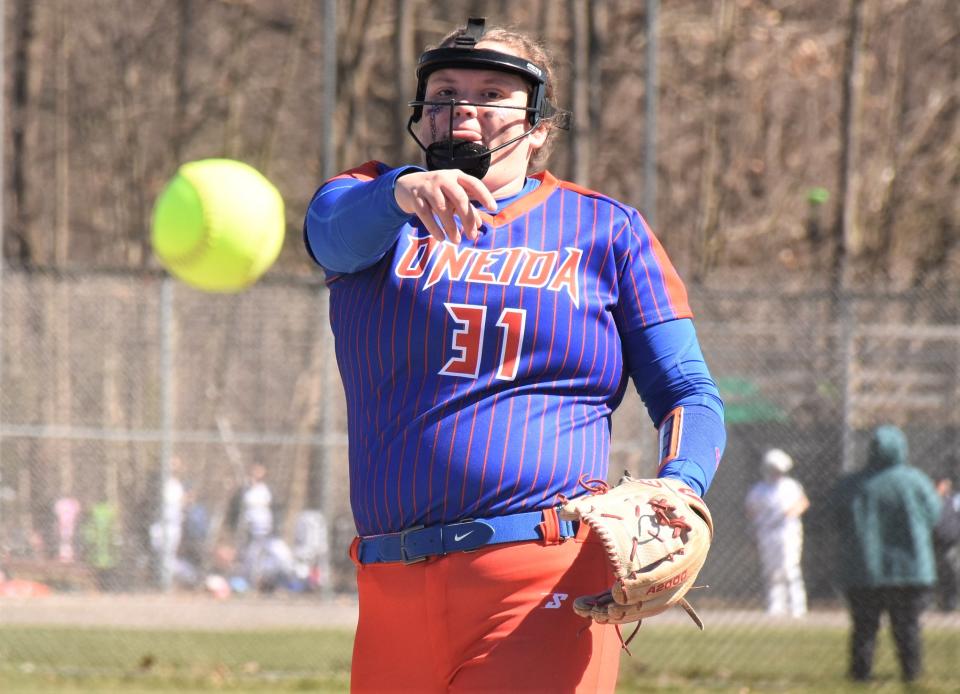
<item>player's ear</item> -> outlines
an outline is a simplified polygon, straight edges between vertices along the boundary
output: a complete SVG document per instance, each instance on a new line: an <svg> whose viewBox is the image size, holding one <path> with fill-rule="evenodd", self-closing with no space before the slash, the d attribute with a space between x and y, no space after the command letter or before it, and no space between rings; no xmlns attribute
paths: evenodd
<svg viewBox="0 0 960 694"><path fill-rule="evenodd" d="M542 121L535 130L529 134L528 138L530 143L531 149L534 152L542 147L545 143L547 139L551 125L548 121Z"/></svg>

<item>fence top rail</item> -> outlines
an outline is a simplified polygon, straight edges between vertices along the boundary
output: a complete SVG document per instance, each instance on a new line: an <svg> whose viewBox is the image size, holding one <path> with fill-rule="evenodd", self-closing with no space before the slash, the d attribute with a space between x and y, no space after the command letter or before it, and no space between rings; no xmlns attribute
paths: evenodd
<svg viewBox="0 0 960 694"><path fill-rule="evenodd" d="M853 326L850 334L852 338L865 337L880 337L896 339L951 339L960 340L960 325L940 324L868 324L858 323ZM810 335L810 325L800 323L739 323L734 326L722 321L698 320L697 325L698 332L719 332L744 336L782 336L802 333ZM840 323L832 325L823 324L821 334L834 335L840 332Z"/></svg>
<svg viewBox="0 0 960 694"><path fill-rule="evenodd" d="M902 339L960 339L960 325L931 324L858 324L854 332L855 336L870 337L880 337Z"/></svg>
<svg viewBox="0 0 960 694"><path fill-rule="evenodd" d="M248 445L294 445L347 446L346 433L331 433L316 435L308 435L279 432L233 432L228 437L215 430L172 430L168 433L158 429L124 429L72 426L44 425L20 425L0 423L0 437L15 438L24 438L113 441L151 443L161 443L168 434L171 441L179 443L232 443Z"/></svg>
<svg viewBox="0 0 960 694"><path fill-rule="evenodd" d="M10 263L9 258L4 267L7 279L38 279L72 281L80 281L86 279L114 279L131 282L149 281L154 282L168 280L176 284L180 284L165 271L158 268L147 268L135 270L120 267L34 266L27 267ZM274 271L264 276L257 281L257 286L274 286L326 290L325 278L321 271L310 274L294 274ZM181 284L184 288L190 291L199 291Z"/></svg>

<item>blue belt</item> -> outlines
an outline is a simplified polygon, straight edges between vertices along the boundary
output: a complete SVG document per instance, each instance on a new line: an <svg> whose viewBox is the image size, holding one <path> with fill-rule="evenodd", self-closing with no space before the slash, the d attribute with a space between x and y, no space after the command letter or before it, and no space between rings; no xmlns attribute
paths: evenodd
<svg viewBox="0 0 960 694"><path fill-rule="evenodd" d="M432 556L441 556L451 552L476 550L487 545L543 539L541 523L544 519L544 511L534 511L490 518L469 520L442 525L412 527L401 532L361 538L357 552L358 561L363 564L386 562L397 562L412 563L422 561ZM577 531L572 521L559 521L559 533L561 538L573 537Z"/></svg>

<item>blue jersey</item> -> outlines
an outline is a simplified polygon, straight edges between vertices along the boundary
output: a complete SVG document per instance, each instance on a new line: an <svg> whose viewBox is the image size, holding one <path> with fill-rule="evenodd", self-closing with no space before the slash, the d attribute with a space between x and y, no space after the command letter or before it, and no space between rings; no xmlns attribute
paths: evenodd
<svg viewBox="0 0 960 694"><path fill-rule="evenodd" d="M342 189L364 186L349 198L358 218L370 215L370 206L382 205L393 229L377 242L374 259L339 272L327 267L331 324L347 403L352 510L361 536L395 531L417 526L555 507L559 495L578 496L582 477L606 479L611 430L610 416L623 397L630 369L624 357L638 351L629 342L650 326L692 317L684 287L663 249L637 211L610 198L557 179L545 172L534 177L535 189L485 217L478 241L437 243L415 217L402 214L389 191L376 191L376 179L397 174L384 164L372 162L334 179ZM324 226L323 187L310 205L306 226L308 249L313 235L333 232ZM365 231L343 228L347 246Z"/></svg>

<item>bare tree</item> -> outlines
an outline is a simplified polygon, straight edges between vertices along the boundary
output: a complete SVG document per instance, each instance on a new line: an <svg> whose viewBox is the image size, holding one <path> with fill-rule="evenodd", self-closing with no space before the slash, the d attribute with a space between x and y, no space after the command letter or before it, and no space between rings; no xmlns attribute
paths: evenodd
<svg viewBox="0 0 960 694"><path fill-rule="evenodd" d="M732 81L728 65L729 56L733 43L736 7L732 0L720 0L714 6L714 17L716 36L711 63L713 67L705 116L704 130L705 151L701 179L701 194L702 204L695 238L696 248L692 255L698 259L693 275L695 279L702 280L716 262L722 240L719 230L721 208L723 200L722 173L725 169L729 150L726 128L728 120L725 111L725 95L729 91Z"/></svg>
<svg viewBox="0 0 960 694"><path fill-rule="evenodd" d="M10 163L10 182L12 205L10 216L11 225L4 237L5 245L11 246L0 251L10 255L20 264L29 266L36 262L30 228L28 168L30 164L30 129L36 130L36 123L30 117L31 104L30 79L32 66L31 47L34 41L35 7L32 0L16 0L14 7L14 22L13 74L11 96L12 103L9 117L11 134Z"/></svg>
<svg viewBox="0 0 960 694"><path fill-rule="evenodd" d="M717 0L708 14L696 0L661 3L657 226L671 255L696 279L745 266L759 274L778 269L809 271L823 284L836 283L841 265L864 279L888 276L906 284L945 274L956 252L958 154L958 4L947 0L865 2ZM4 253L11 265L154 266L147 232L153 199L180 163L214 155L242 159L266 170L286 198L290 231L296 230L320 176L317 123L324 101L321 16L309 0L155 0L88 0L96 12L78 12L63 3L10 0L9 201ZM397 164L419 157L404 131L417 53L474 12L540 36L558 57L558 102L576 112L572 137L554 156L550 169L639 206L644 60L644 4L626 0L508 3L362 0L338 3L337 108L330 135L338 168L377 158ZM820 207L825 244L805 233L809 211L804 192L813 185L831 190L831 204ZM314 271L292 232L277 266L281 272L311 276Z"/></svg>
<svg viewBox="0 0 960 694"><path fill-rule="evenodd" d="M194 14L193 0L177 0L176 9L176 17L177 49L174 57L173 78L174 99L172 149L174 161L182 161L184 142L187 133L186 120L190 94L187 82L187 76L191 50L191 31Z"/></svg>
<svg viewBox="0 0 960 694"><path fill-rule="evenodd" d="M859 177L855 168L860 129L860 105L862 86L861 64L864 44L863 17L864 6L862 0L851 0L847 24L844 67L842 75L840 154L838 161L838 193L836 197L833 262L831 274L833 288L838 292L844 289L848 280L850 254L859 247L856 205Z"/></svg>
<svg viewBox="0 0 960 694"><path fill-rule="evenodd" d="M393 119L396 125L395 137L395 163L410 161L414 155L412 143L406 131L406 124L410 114L407 102L411 96L405 93L404 86L410 83L414 74L413 59L414 55L413 34L413 0L396 0L396 26L394 42L395 83L397 87L397 94Z"/></svg>
<svg viewBox="0 0 960 694"><path fill-rule="evenodd" d="M275 141L278 136L282 112L289 94L293 86L294 78L297 73L303 51L304 36L310 29L309 19L310 0L300 0L297 6L296 16L287 41L280 80L274 85L271 111L268 112L264 129L265 134L257 162L262 173L270 179L272 172L272 159Z"/></svg>
<svg viewBox="0 0 960 694"><path fill-rule="evenodd" d="M589 102L590 56L590 17L592 1L587 0L569 0L568 8L572 30L573 67L572 76L572 99L573 125L571 133L571 170L574 181L583 185L588 184L590 167L591 131Z"/></svg>

